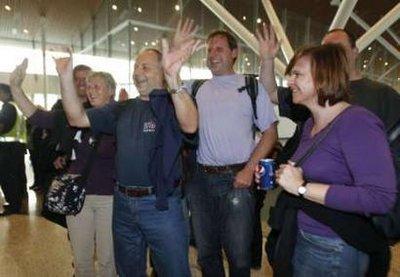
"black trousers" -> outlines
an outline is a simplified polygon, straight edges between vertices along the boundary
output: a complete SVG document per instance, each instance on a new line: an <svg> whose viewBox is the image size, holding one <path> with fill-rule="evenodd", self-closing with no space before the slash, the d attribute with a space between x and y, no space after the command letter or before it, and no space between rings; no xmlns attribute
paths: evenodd
<svg viewBox="0 0 400 277"><path fill-rule="evenodd" d="M0 142L0 185L4 193L6 201L9 203L8 211L15 212L19 212L21 208L23 198L27 197L26 180L25 166L24 157L26 150L26 145L22 143L18 142Z"/></svg>

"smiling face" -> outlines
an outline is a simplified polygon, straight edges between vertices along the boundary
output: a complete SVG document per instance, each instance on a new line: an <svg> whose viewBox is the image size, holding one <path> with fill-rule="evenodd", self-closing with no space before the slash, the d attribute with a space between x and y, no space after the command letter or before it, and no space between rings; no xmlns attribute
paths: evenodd
<svg viewBox="0 0 400 277"><path fill-rule="evenodd" d="M207 66L211 71L214 76L227 75L234 73L233 66L236 59L238 55L238 48L231 49L229 45L228 41L226 37L222 35L215 35L208 40L207 45Z"/></svg>
<svg viewBox="0 0 400 277"><path fill-rule="evenodd" d="M152 50L146 50L140 54L139 54L135 62L134 69L133 80L142 100L149 100L149 94L155 89L160 89L164 87L164 77L159 54Z"/></svg>
<svg viewBox="0 0 400 277"><path fill-rule="evenodd" d="M87 81L87 77L90 72L90 70L79 70L75 72L73 77L76 90L79 97L86 97Z"/></svg>
<svg viewBox="0 0 400 277"><path fill-rule="evenodd" d="M292 91L293 103L300 104L308 106L307 104L315 103L317 98L317 93L316 91L312 74L310 57L306 56L303 56L296 61L289 74L288 80L288 84Z"/></svg>
<svg viewBox="0 0 400 277"><path fill-rule="evenodd" d="M90 76L88 80L87 91L87 96L90 103L93 107L101 107L109 103L114 95L114 91L111 90L107 84L106 80L104 78L94 75L96 76L91 77Z"/></svg>
<svg viewBox="0 0 400 277"><path fill-rule="evenodd" d="M347 60L343 47L333 44L325 44L327 45L315 46L301 49L296 52L286 68L285 75L288 76L288 83L293 93L293 102L297 104L301 104L310 108L316 104L323 107L327 105L331 106L342 101L348 101L349 91L349 80Z"/></svg>

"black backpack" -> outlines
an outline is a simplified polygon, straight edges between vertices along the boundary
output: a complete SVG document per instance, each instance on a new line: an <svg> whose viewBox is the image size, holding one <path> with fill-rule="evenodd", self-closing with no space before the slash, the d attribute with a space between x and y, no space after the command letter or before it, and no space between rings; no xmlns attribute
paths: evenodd
<svg viewBox="0 0 400 277"><path fill-rule="evenodd" d="M374 227L384 235L392 245L400 241L400 120L388 133L389 143L393 154L397 180L397 190L396 201L394 206L390 212L384 215L374 216L373 215L372 220Z"/></svg>

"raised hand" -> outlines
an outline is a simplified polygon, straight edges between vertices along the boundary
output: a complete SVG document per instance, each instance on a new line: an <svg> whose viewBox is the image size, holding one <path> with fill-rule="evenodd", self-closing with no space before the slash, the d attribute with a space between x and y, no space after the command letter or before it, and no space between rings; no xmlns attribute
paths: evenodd
<svg viewBox="0 0 400 277"><path fill-rule="evenodd" d="M186 19L184 23L182 25L182 20L180 19L177 26L172 42L172 48L178 48L182 45L189 40L193 39L198 29L198 25L194 25L194 20L190 19Z"/></svg>
<svg viewBox="0 0 400 277"><path fill-rule="evenodd" d="M168 41L164 38L162 41L162 64L164 72L164 75L168 84L171 88L175 88L180 84L177 84L179 77L179 73L182 66L190 57L192 54L200 48L201 41L193 39L188 40L182 44L181 44L179 48L176 47L170 48Z"/></svg>
<svg viewBox="0 0 400 277"><path fill-rule="evenodd" d="M118 102L122 102L125 101L129 99L129 95L125 88L121 88L118 95Z"/></svg>
<svg viewBox="0 0 400 277"><path fill-rule="evenodd" d="M59 75L62 76L66 75L68 73L72 73L73 68L72 63L72 54L71 49L68 49L68 55L67 57L55 58L53 57L56 67L56 69Z"/></svg>
<svg viewBox="0 0 400 277"><path fill-rule="evenodd" d="M9 82L11 87L21 87L23 81L24 81L26 74L26 70L28 65L28 61L26 57L21 64L17 66L11 74L10 73Z"/></svg>
<svg viewBox="0 0 400 277"><path fill-rule="evenodd" d="M266 25L268 24L263 23L261 27L258 29L256 29L256 37L258 41L259 45L259 51L260 59L271 59L275 58L277 54L280 47L280 41L277 40L276 34L271 24Z"/></svg>
<svg viewBox="0 0 400 277"><path fill-rule="evenodd" d="M28 64L28 60L25 58L21 64L17 66L14 70L10 75L9 79L10 87L13 98L14 101L25 116L29 117L36 111L36 107L28 97L27 97L22 88L22 83L24 80L26 75L26 71Z"/></svg>

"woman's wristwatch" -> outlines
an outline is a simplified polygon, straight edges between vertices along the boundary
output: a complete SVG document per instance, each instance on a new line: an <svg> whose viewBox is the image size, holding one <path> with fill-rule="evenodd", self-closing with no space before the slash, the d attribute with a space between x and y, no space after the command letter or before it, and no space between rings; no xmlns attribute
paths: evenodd
<svg viewBox="0 0 400 277"><path fill-rule="evenodd" d="M300 197L303 198L304 198L305 193L307 192L307 187L305 186L309 183L306 181L304 181L297 189L297 191Z"/></svg>

